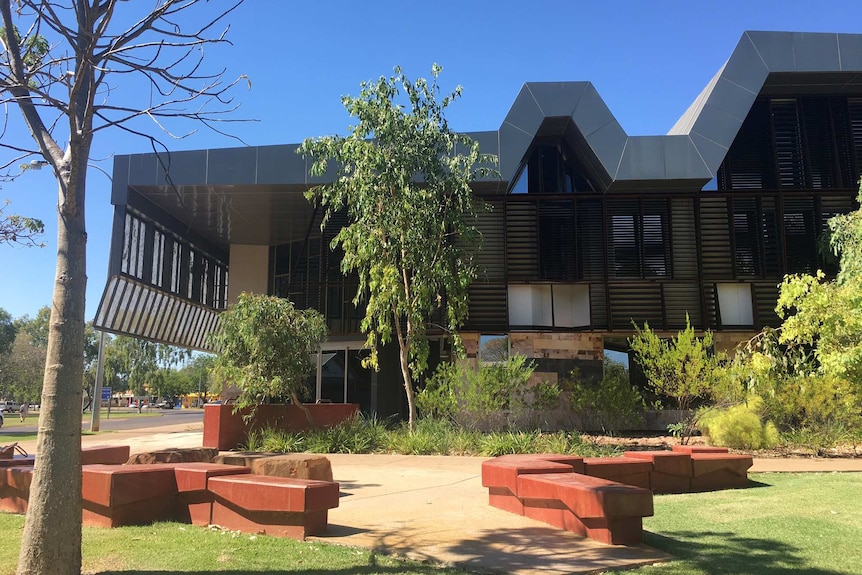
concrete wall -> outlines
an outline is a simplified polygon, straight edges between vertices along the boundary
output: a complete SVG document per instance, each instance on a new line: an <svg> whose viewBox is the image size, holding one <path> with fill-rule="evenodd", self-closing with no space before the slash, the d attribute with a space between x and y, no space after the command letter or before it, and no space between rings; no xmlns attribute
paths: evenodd
<svg viewBox="0 0 862 575"><path fill-rule="evenodd" d="M263 294L268 294L268 284L269 246L231 244L230 248L229 267L228 305L235 303L239 294L245 292Z"/></svg>

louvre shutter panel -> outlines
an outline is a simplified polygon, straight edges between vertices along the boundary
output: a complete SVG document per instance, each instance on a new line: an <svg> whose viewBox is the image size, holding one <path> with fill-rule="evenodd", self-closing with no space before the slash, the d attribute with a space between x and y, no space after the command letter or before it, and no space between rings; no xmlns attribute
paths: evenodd
<svg viewBox="0 0 862 575"><path fill-rule="evenodd" d="M692 279L698 277L698 258L697 251L698 245L696 233L694 210L694 200L690 198L676 198L671 200L671 222L672 230L670 236L672 245L673 265L673 278L678 279Z"/></svg>
<svg viewBox="0 0 862 575"><path fill-rule="evenodd" d="M664 199L658 200L648 199L643 201L641 238L643 243L643 277L665 277L670 276L671 246L668 235L669 220L668 211L668 202Z"/></svg>
<svg viewBox="0 0 862 575"><path fill-rule="evenodd" d="M502 332L508 329L507 313L507 287L503 284L487 284L475 282L468 287L468 304L469 314L466 327L468 330L481 331Z"/></svg>
<svg viewBox="0 0 862 575"><path fill-rule="evenodd" d="M768 100L756 100L738 133L719 171L719 184L722 189L746 190L751 189L771 189L776 187L774 181L774 161L772 153L771 132L772 134Z"/></svg>
<svg viewBox="0 0 862 575"><path fill-rule="evenodd" d="M772 99L771 104L772 120L779 179L779 186L783 189L801 189L805 187L801 130L800 121L796 99Z"/></svg>
<svg viewBox="0 0 862 575"><path fill-rule="evenodd" d="M806 98L801 101L804 122L805 140L808 161L809 187L818 189L835 187L835 153L829 113L829 101L825 98Z"/></svg>
<svg viewBox="0 0 862 575"><path fill-rule="evenodd" d="M579 279L595 280L604 278L605 262L605 252L604 213L601 200L577 200L577 233L578 255L578 267Z"/></svg>
<svg viewBox="0 0 862 575"><path fill-rule="evenodd" d="M506 207L506 218L507 236L506 240L508 280L533 280L538 278L538 262L536 206L531 202L509 202Z"/></svg>
<svg viewBox="0 0 862 575"><path fill-rule="evenodd" d="M539 278L545 280L577 280L577 266L575 234L574 203L571 199L562 201L539 201L538 206L539 258Z"/></svg>
<svg viewBox="0 0 862 575"><path fill-rule="evenodd" d="M496 282L505 282L506 243L505 232L505 207L502 203L491 204L491 211L479 211L473 223L481 234L481 248L474 255L478 273L477 277L479 281Z"/></svg>
<svg viewBox="0 0 862 575"><path fill-rule="evenodd" d="M852 98L848 100L848 111L850 132L854 154L854 175L851 187L856 187L862 174L862 99L856 99Z"/></svg>
<svg viewBox="0 0 862 575"><path fill-rule="evenodd" d="M635 277L641 277L640 258L637 240L639 212L637 202L630 200L608 200L609 221L608 256L609 276L618 278Z"/></svg>
<svg viewBox="0 0 862 575"><path fill-rule="evenodd" d="M817 265L817 227L815 223L814 201L813 197L785 198L784 207L784 225L787 265L787 273L814 273Z"/></svg>
<svg viewBox="0 0 862 575"><path fill-rule="evenodd" d="M703 273L705 278L727 279L732 277L732 256L728 218L727 198L721 197L705 197L700 200L701 224L701 242Z"/></svg>

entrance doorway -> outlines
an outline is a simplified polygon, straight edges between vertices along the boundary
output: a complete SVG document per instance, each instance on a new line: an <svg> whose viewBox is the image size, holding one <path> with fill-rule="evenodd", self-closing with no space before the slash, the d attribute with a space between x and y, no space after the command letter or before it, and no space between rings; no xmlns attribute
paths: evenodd
<svg viewBox="0 0 862 575"><path fill-rule="evenodd" d="M377 414L377 372L362 366L362 361L370 355L370 351L364 347L364 342L326 342L317 354L316 362L315 393L315 400L320 403L357 403L364 414Z"/></svg>

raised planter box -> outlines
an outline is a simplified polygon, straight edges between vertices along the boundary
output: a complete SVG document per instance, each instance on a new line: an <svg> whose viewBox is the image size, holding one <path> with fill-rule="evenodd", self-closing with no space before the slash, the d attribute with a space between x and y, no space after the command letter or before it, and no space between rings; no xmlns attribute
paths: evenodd
<svg viewBox="0 0 862 575"><path fill-rule="evenodd" d="M253 429L259 430L269 427L290 431L301 431L309 428L305 413L298 406L291 404L269 404L259 405L252 421L246 423L242 417L249 411L240 410L234 414L234 405L204 405L204 422L203 447L227 450L235 449L247 441L249 431ZM359 404L306 404L316 425L320 427L332 427L358 414Z"/></svg>

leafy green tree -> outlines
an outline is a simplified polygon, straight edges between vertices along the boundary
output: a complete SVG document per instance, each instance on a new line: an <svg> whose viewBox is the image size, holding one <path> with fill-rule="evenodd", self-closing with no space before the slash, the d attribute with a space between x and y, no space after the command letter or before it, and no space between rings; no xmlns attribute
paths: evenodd
<svg viewBox="0 0 862 575"><path fill-rule="evenodd" d="M16 336L17 328L10 314L4 309L0 307L0 355L8 353L11 348Z"/></svg>
<svg viewBox="0 0 862 575"><path fill-rule="evenodd" d="M476 275L472 255L466 247L478 243L479 233L471 223L475 210L469 182L488 174L496 158L480 154L478 143L451 130L445 118L445 109L461 95L461 86L439 100L438 76L442 68L434 64L431 84L421 78L413 82L396 67L394 76L361 84L359 97L344 96L341 101L356 123L347 137L333 136L305 140L298 152L313 159L312 174L323 174L333 161L339 172L331 184L317 186L307 196L327 209L324 224L332 215L346 210L348 221L332 242L343 250L342 269L345 274L357 273L359 287L353 304L366 306L361 326L372 352L366 364L378 367L378 347L394 339L398 342L400 366L409 409L409 423L411 430L416 417L413 385L415 377L427 368L429 347L427 336L430 318L439 310L444 310L443 326L460 346L456 331L467 315L467 286Z"/></svg>
<svg viewBox="0 0 862 575"><path fill-rule="evenodd" d="M3 205L0 205L0 244L7 243L17 244L27 246L44 247L43 243L37 241L37 239L44 231L44 223L40 220L13 214L9 215L3 213L10 202L5 199Z"/></svg>
<svg viewBox="0 0 862 575"><path fill-rule="evenodd" d="M198 392L203 400L211 393L218 394L221 392L221 382L215 375L214 370L215 366L216 356L204 353L195 353L186 365L181 370L192 384L189 393ZM213 392L214 386L218 388Z"/></svg>
<svg viewBox="0 0 862 575"><path fill-rule="evenodd" d="M2 376L6 396L14 398L18 401L27 401L31 403L38 403L41 391L45 365L46 349L32 345L25 334L19 332L10 351L2 364Z"/></svg>
<svg viewBox="0 0 862 575"><path fill-rule="evenodd" d="M643 328L634 325L636 334L629 343L652 391L656 393L673 399L678 410L690 411L700 399L717 399L729 393L725 385L727 380L723 375L722 364L723 356L713 352L713 334L708 329L701 338L696 335L687 316L685 329L672 338L660 338L645 322ZM696 419L693 415L683 421L678 429L685 443L694 431Z"/></svg>
<svg viewBox="0 0 862 575"><path fill-rule="evenodd" d="M108 0L0 0L0 101L6 114L18 110L31 138L16 142L4 136L0 145L9 155L0 164L7 167L32 157L50 167L57 181L57 262L37 448L41 460L34 473L17 569L19 575L41 573L78 575L81 567L81 497L80 442L86 283L86 230L85 210L88 164L96 134L114 127L147 138L154 147L165 148L156 138L142 134L140 120L148 118L168 134L165 122L191 120L206 125L234 107L227 92L234 84L224 82L221 72L209 73L202 62L205 47L228 41L215 28L242 0L213 6L200 0L159 0L149 3ZM195 13L205 3L213 12Z"/></svg>
<svg viewBox="0 0 862 575"><path fill-rule="evenodd" d="M252 414L258 404L277 398L289 398L306 413L309 423L313 424L309 411L303 407L300 397L310 391L308 383L313 367L311 357L328 334L324 317L314 309L298 310L290 300L277 297L242 293L236 303L220 315L220 330L212 339L219 352L214 366L220 375L241 389L241 394L237 403L238 408L250 407Z"/></svg>
<svg viewBox="0 0 862 575"><path fill-rule="evenodd" d="M780 334L780 340L782 344L804 345L812 348L821 372L859 383L858 389L862 392L862 208L848 214L836 216L828 221L831 233L830 244L834 252L839 258L839 272L835 281L827 281L823 273L819 271L814 275L787 275L781 285L776 310L784 320ZM858 200L862 201L862 186Z"/></svg>
<svg viewBox="0 0 862 575"><path fill-rule="evenodd" d="M690 410L696 400L714 395L717 381L717 373L722 357L712 351L714 343L712 331L707 330L702 337L697 337L687 317L686 327L673 338L662 338L652 331L647 323L641 328L634 324L636 334L630 341L630 345L651 389L656 393L674 399L676 409Z"/></svg>
<svg viewBox="0 0 862 575"><path fill-rule="evenodd" d="M37 347L47 349L51 311L49 306L43 306L38 310L37 315L33 318L25 315L15 321L17 329L27 335L31 344Z"/></svg>

